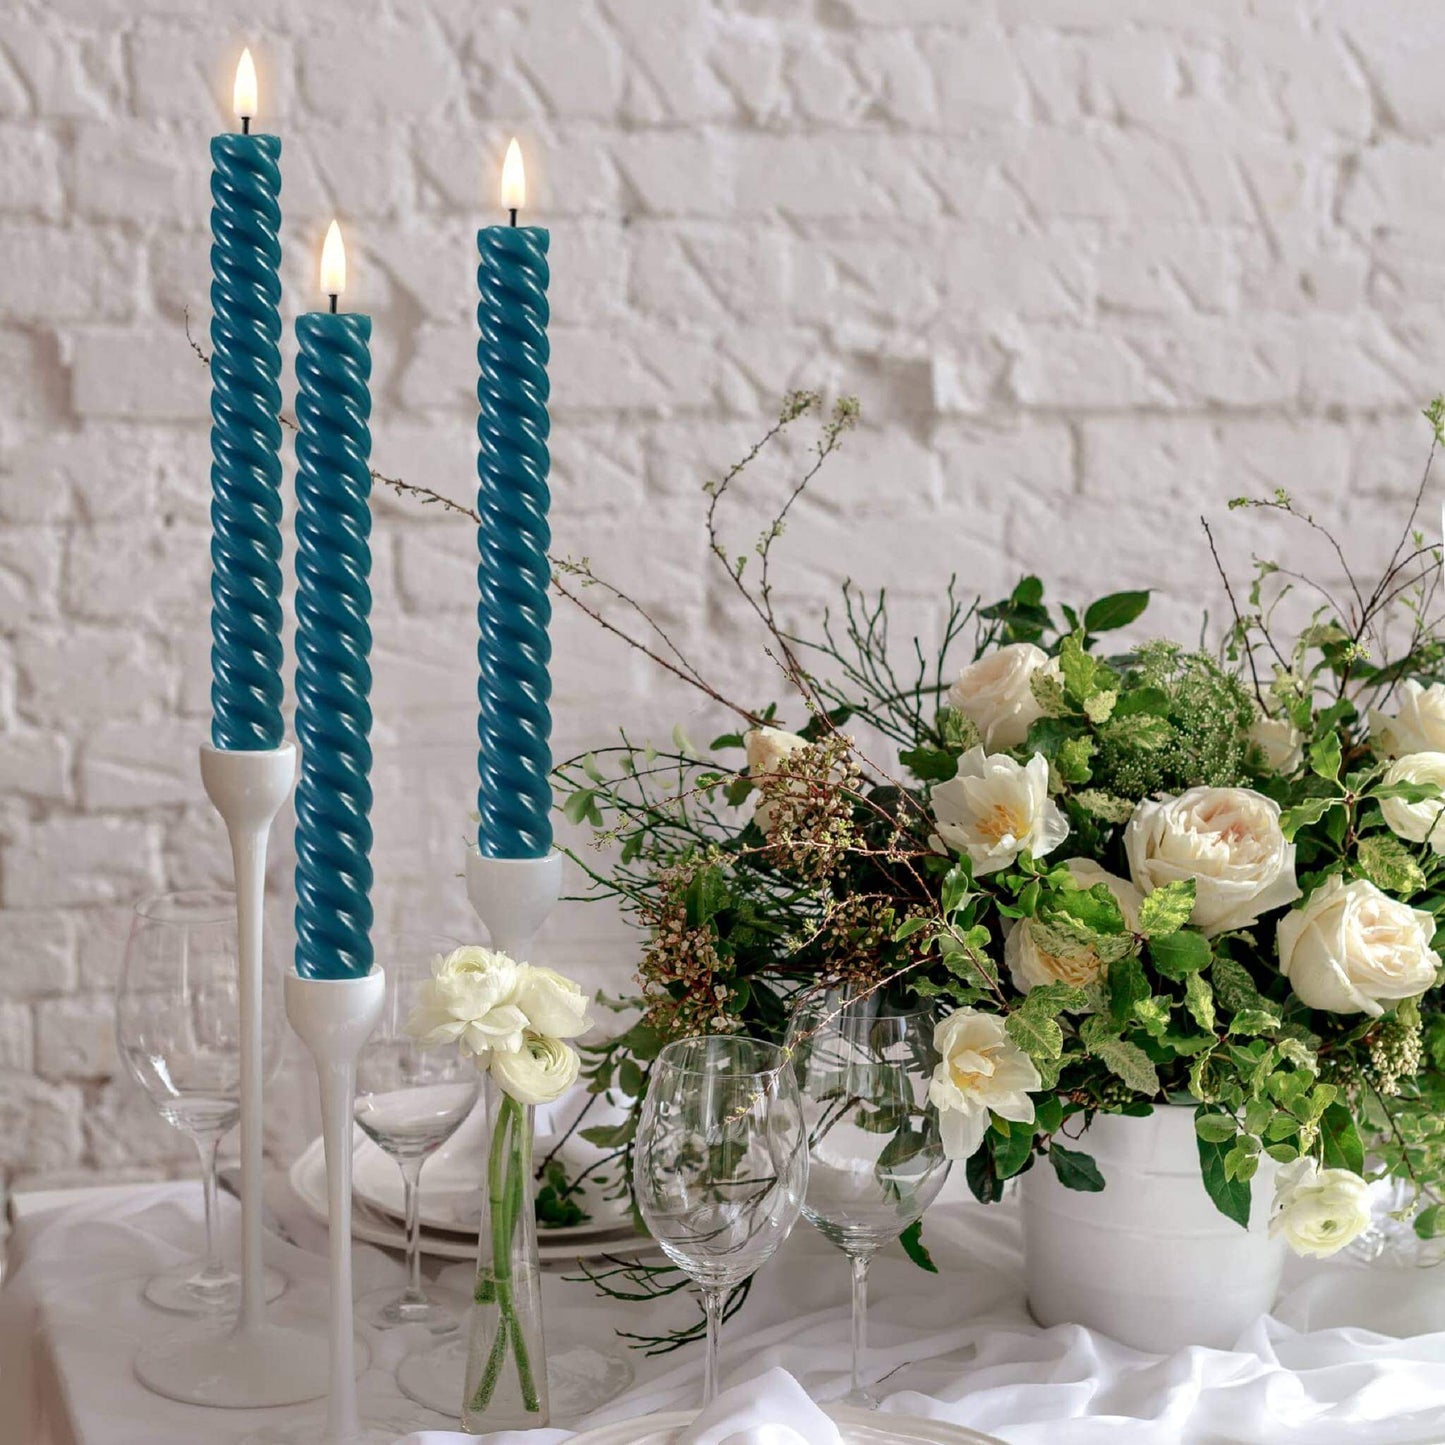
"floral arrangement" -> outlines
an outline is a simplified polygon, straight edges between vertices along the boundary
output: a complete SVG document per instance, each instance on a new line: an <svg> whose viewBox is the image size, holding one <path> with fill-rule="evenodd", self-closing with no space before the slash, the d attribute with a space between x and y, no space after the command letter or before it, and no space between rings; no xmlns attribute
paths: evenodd
<svg viewBox="0 0 1445 1445"><path fill-rule="evenodd" d="M1108 636L1141 620L1148 592L1116 592L1081 608L1051 608L1033 576L991 605L947 595L941 646L889 647L886 599L845 588L841 610L804 635L778 618L769 566L790 507L854 420L846 402L825 421L812 465L748 554L722 536L719 507L738 469L708 487L707 529L714 556L765 631L788 702L754 706L728 700L628 596L575 563L563 573L646 616L651 632L610 627L731 710L743 725L700 750L679 733L668 751L621 741L561 766L569 818L592 825L602 858L577 851L599 894L617 899L646 933L634 1024L613 1041L583 1048L591 1088L641 1096L650 1061L671 1037L732 1029L777 1038L798 994L840 980L937 1003L939 1064L931 1089L948 1145L980 1199L998 1199L1006 1180L1042 1162L1072 1189L1105 1188L1083 1130L1095 1112L1145 1113L1169 1102L1194 1107L1202 1181L1221 1212L1247 1224L1254 1176L1266 1158L1278 1167L1271 1226L1302 1253L1329 1255L1368 1226L1367 1163L1412 1178L1420 1233L1440 1225L1444 1040L1435 916L1445 902L1445 653L1432 614L1442 559L1408 524L1398 549L1372 587L1357 578L1334 540L1283 493L1260 502L1324 539L1346 575L1347 601L1327 592L1290 638L1279 635L1282 603L1314 584L1263 562L1241 604L1221 568L1234 619L1214 650L1155 639L1110 653ZM636 1120L589 1135L626 1155ZM793 397L778 430L819 405ZM1438 442L1445 407L1427 411Z"/></svg>
<svg viewBox="0 0 1445 1445"><path fill-rule="evenodd" d="M517 962L505 953L466 945L433 960L431 978L423 984L406 1027L425 1046L456 1044L497 1086L500 1096L492 1123L486 1179L486 1207L475 1291L477 1304L496 1307L496 1326L482 1345L484 1359L475 1381L469 1372L467 1411L481 1415L491 1401L510 1351L515 1361L521 1398L527 1411L540 1410L539 1395L517 1292L535 1282L514 1280L511 1262L518 1257L524 1202L530 1201L531 1122L528 1107L557 1101L578 1079L581 1059L570 1042L590 1028L587 999L575 982L551 969Z"/></svg>

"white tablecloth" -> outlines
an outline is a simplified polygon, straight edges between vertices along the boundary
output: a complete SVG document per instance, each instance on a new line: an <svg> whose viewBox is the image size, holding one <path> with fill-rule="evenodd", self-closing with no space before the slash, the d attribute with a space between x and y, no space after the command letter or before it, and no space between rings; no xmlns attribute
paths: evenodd
<svg viewBox="0 0 1445 1445"><path fill-rule="evenodd" d="M1445 1271L1298 1265L1274 1316L1252 1324L1233 1351L1188 1350L1168 1359L1140 1354L1073 1326L1041 1331L1023 1308L1018 1223L1007 1204L989 1209L951 1196L931 1211L925 1235L943 1272L929 1277L892 1251L874 1263L871 1358L887 1408L968 1424L1017 1445L1222 1445L1226 1442L1278 1442L1282 1445L1436 1445L1445 1440ZM299 1417L307 1411L209 1411L154 1398L134 1380L130 1362L138 1345L182 1326L140 1299L142 1278L199 1250L201 1236L196 1186L166 1185L113 1190L23 1218L11 1242L12 1274L0 1298L0 1439L19 1445L190 1445L241 1440L261 1423ZM848 1284L843 1258L801 1224L724 1335L724 1380L738 1384L782 1366L822 1401L843 1393L847 1366ZM644 1308L599 1300L589 1284L548 1275L544 1302L550 1318L601 1337L616 1327L646 1330L696 1317L687 1298ZM637 1384L587 1425L696 1404L700 1383L699 1346L656 1359L636 1358ZM305 1249L268 1239L269 1259L293 1278L277 1317L321 1316L325 1307L320 1231L289 1208L283 1217ZM394 1335L366 1331L373 1362L361 1381L362 1408L433 1430L445 1424L403 1401L389 1377L405 1344ZM358 1291L403 1278L394 1259L359 1244L355 1262ZM569 1438L563 1430L507 1438L525 1445L546 1445ZM465 1289L470 1270L455 1265L442 1279ZM234 1234L235 1206L226 1200L226 1227ZM468 1439L446 1433L426 1441Z"/></svg>

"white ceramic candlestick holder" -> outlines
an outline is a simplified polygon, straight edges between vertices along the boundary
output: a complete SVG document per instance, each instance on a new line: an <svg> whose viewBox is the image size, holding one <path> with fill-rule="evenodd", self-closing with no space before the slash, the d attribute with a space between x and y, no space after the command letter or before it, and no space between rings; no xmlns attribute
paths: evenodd
<svg viewBox="0 0 1445 1445"><path fill-rule="evenodd" d="M314 1058L319 1080L327 1177L330 1284L330 1389L327 1428L329 1445L348 1445L363 1438L357 1405L352 1269L352 1137L358 1054L379 1020L385 999L385 970L376 966L367 976L355 978L303 978L293 972L286 977L286 1015Z"/></svg>
<svg viewBox="0 0 1445 1445"><path fill-rule="evenodd" d="M134 1367L143 1384L161 1395L190 1403L237 1408L294 1404L318 1398L328 1389L326 1343L320 1336L267 1323L262 1257L263 1123L262 1001L265 870L270 829L295 780L297 757L296 747L289 742L274 750L230 751L206 745L200 749L201 776L208 796L226 824L232 853L238 916L238 967L240 991L242 1286L241 1311L233 1327L223 1332L204 1332L179 1341L166 1341L141 1352Z"/></svg>

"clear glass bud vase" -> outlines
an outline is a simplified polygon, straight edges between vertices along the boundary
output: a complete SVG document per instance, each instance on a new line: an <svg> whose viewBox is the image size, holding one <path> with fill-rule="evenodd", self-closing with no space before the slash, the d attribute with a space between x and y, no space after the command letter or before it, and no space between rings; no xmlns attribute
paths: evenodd
<svg viewBox="0 0 1445 1445"><path fill-rule="evenodd" d="M488 1129L488 1153L482 1200L474 1300L470 1314L467 1370L463 1408L463 1428L475 1433L538 1427L549 1423L547 1372L542 1318L541 1281L535 1223L532 1168L534 1109L505 1095L489 1074L484 1078L483 1097Z"/></svg>

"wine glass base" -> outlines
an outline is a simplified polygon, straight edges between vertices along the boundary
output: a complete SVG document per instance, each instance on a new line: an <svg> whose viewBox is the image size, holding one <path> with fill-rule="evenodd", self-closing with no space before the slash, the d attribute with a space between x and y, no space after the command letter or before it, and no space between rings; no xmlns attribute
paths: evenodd
<svg viewBox="0 0 1445 1445"><path fill-rule="evenodd" d="M357 1298L355 1305L357 1319L377 1329L387 1329L405 1326L423 1326L433 1334L444 1335L456 1331L466 1319L471 1302L464 1293L429 1286L423 1302L409 1301L392 1286L372 1291Z"/></svg>
<svg viewBox="0 0 1445 1445"><path fill-rule="evenodd" d="M563 1332L557 1339L547 1334L547 1372L550 1421L578 1419L607 1404L629 1387L634 1379L634 1367L620 1347L606 1349L580 1336ZM430 1348L425 1347L405 1357L396 1371L397 1384L408 1398L455 1421L461 1416L468 1351L465 1339L460 1337Z"/></svg>
<svg viewBox="0 0 1445 1445"><path fill-rule="evenodd" d="M835 1403L858 1410L873 1411L879 1409L880 1400L872 1391L865 1387L859 1387L852 1390Z"/></svg>
<svg viewBox="0 0 1445 1445"><path fill-rule="evenodd" d="M269 1325L246 1330L229 1324L198 1332L193 1329L143 1348L135 1358L135 1373L141 1384L155 1393L181 1402L224 1408L240 1408L297 1404L321 1398L329 1391L329 1347L325 1334ZM369 1354L358 1340L358 1372L365 1368Z"/></svg>
<svg viewBox="0 0 1445 1445"><path fill-rule="evenodd" d="M199 1284L200 1272L193 1262L172 1270L154 1275L144 1284L143 1299L156 1307L175 1314L205 1316L238 1314L241 1302L241 1280L239 1275L231 1274L211 1286ZM277 1270L266 1268L263 1272L263 1294L266 1302L274 1301L287 1287L286 1277Z"/></svg>

